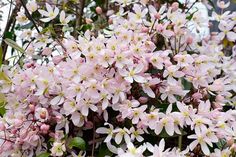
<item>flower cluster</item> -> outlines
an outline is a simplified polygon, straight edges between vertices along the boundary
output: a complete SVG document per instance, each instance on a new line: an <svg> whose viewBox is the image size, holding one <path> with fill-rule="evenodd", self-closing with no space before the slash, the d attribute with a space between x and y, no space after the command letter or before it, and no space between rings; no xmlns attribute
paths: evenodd
<svg viewBox="0 0 236 157"><path fill-rule="evenodd" d="M41 21L47 23L59 18L59 25L63 27L65 35L63 40L53 37L56 30L50 26L50 31L43 31L33 36L32 30L24 30L21 35L22 40L30 41L33 37L35 40L26 46L26 58L23 67L15 67L9 70L8 67L4 67L1 73L1 91L5 96L6 103L5 108L6 112L0 120L0 156L35 156L43 153L55 156L83 156L88 155L97 156L98 147L109 150L107 156L114 154L121 157L140 157L145 156L156 157L163 156L167 157L200 156L206 155L212 157L235 155L236 147L234 143L236 136L236 95L236 50L230 45L235 44L236 37L235 28L235 12L223 11L228 6L219 0L218 5L222 10L220 15L214 12L211 19L219 22L219 33L213 33L201 39L188 28L189 23L193 24L197 30L201 28L203 16L197 11L191 11L192 4L186 4L182 9L177 2L170 4L155 5L150 1L140 1L140 2L116 0L113 4L119 7L117 14L109 17L110 22L108 29L99 31L97 35L89 30L77 38L73 37L70 29L70 21L75 20L64 11L60 11L57 7L46 3L46 11L34 2L28 2L27 7L31 13L37 11L42 15ZM24 11L19 11L17 21L21 24L28 21ZM87 148L83 148L75 142L79 135L87 142ZM102 14L101 8L96 8L97 13ZM34 57L40 56L41 62ZM127 12L128 7L132 8Z"/></svg>

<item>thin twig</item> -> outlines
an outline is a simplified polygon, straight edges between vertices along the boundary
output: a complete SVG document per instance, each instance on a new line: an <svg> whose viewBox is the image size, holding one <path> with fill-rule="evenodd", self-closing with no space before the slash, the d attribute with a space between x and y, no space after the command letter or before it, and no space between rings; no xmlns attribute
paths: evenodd
<svg viewBox="0 0 236 157"><path fill-rule="evenodd" d="M3 42L5 38L6 39L7 32L9 32L9 31L15 22L16 20L17 12L20 11L21 6L20 2L19 5L17 2L19 1L16 1L16 4L14 9L13 9L10 17L9 20L8 20L3 33L2 40ZM4 62L7 51L8 45L4 42L1 43L2 51L3 55L2 56L2 61Z"/></svg>
<svg viewBox="0 0 236 157"><path fill-rule="evenodd" d="M95 144L94 140L95 142L95 132L96 134L95 129L95 117L93 112L93 137L92 150L91 156L94 157Z"/></svg>
<svg viewBox="0 0 236 157"><path fill-rule="evenodd" d="M26 14L26 15L31 22L32 22L38 33L40 33L40 31L35 22L28 10L23 0L20 0L21 3L25 10Z"/></svg>

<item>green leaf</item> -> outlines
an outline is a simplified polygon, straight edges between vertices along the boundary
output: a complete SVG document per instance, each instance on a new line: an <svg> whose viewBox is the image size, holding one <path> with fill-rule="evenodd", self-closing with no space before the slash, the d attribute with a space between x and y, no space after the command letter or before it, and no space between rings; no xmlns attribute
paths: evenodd
<svg viewBox="0 0 236 157"><path fill-rule="evenodd" d="M22 53L25 53L23 48L19 46L16 42L8 38L4 40L5 43L13 48L18 51Z"/></svg>
<svg viewBox="0 0 236 157"><path fill-rule="evenodd" d="M34 23L30 22L26 24L21 26L20 28L23 29L29 29L34 25L32 24Z"/></svg>
<svg viewBox="0 0 236 157"><path fill-rule="evenodd" d="M219 142L216 143L217 147L222 150L224 149L227 143L225 140L221 139L220 138Z"/></svg>
<svg viewBox="0 0 236 157"><path fill-rule="evenodd" d="M3 72L0 72L0 80L3 80L9 83L11 83L11 81L9 77Z"/></svg>
<svg viewBox="0 0 236 157"><path fill-rule="evenodd" d="M111 153L105 144L102 144L99 148L98 157L111 156L114 154L112 153Z"/></svg>
<svg viewBox="0 0 236 157"><path fill-rule="evenodd" d="M85 150L86 148L86 144L84 140L80 137L74 137L74 139L73 137L69 143L68 147L71 149L74 147L78 148L82 150Z"/></svg>
<svg viewBox="0 0 236 157"><path fill-rule="evenodd" d="M5 34L5 38L13 39L14 37L14 33L12 32L6 32Z"/></svg>
<svg viewBox="0 0 236 157"><path fill-rule="evenodd" d="M50 153L48 152L44 152L40 154L36 157L49 157L50 155Z"/></svg>
<svg viewBox="0 0 236 157"><path fill-rule="evenodd" d="M184 87L184 90L191 90L192 86L192 83L183 78L182 78L181 82Z"/></svg>
<svg viewBox="0 0 236 157"><path fill-rule="evenodd" d="M0 116L2 117L6 112L5 106L5 102L0 102Z"/></svg>

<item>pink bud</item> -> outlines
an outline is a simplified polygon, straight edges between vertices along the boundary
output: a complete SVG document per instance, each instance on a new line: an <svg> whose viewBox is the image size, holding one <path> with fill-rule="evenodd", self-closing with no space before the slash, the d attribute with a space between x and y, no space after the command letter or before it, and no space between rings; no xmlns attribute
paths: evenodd
<svg viewBox="0 0 236 157"><path fill-rule="evenodd" d="M158 24L156 27L156 29L158 32L162 32L164 29L164 28L162 24Z"/></svg>
<svg viewBox="0 0 236 157"><path fill-rule="evenodd" d="M146 33L150 30L146 27L142 27L141 31L142 33Z"/></svg>
<svg viewBox="0 0 236 157"><path fill-rule="evenodd" d="M12 134L16 134L17 130L18 129L12 129L11 132Z"/></svg>
<svg viewBox="0 0 236 157"><path fill-rule="evenodd" d="M217 95L216 97L216 101L219 102L223 102L224 101L224 97L221 95Z"/></svg>
<svg viewBox="0 0 236 157"><path fill-rule="evenodd" d="M59 122L63 119L62 118L61 116L57 116L55 117L57 122Z"/></svg>
<svg viewBox="0 0 236 157"><path fill-rule="evenodd" d="M155 18L159 20L161 17L162 16L158 13L154 15Z"/></svg>
<svg viewBox="0 0 236 157"><path fill-rule="evenodd" d="M234 143L234 139L232 138L228 139L227 140L227 144L228 146L232 146Z"/></svg>
<svg viewBox="0 0 236 157"><path fill-rule="evenodd" d="M29 107L30 111L33 112L35 111L35 106L32 104L30 104Z"/></svg>
<svg viewBox="0 0 236 157"><path fill-rule="evenodd" d="M88 129L92 129L93 127L93 123L90 121L88 121L86 122L84 127L86 127L83 129L87 130Z"/></svg>
<svg viewBox="0 0 236 157"><path fill-rule="evenodd" d="M193 99L198 100L202 98L203 98L202 94L198 92L196 93L195 93L192 95Z"/></svg>
<svg viewBox="0 0 236 157"><path fill-rule="evenodd" d="M119 116L116 116L117 121L119 122L123 122L124 120L122 117L122 115L117 115Z"/></svg>
<svg viewBox="0 0 236 157"><path fill-rule="evenodd" d="M113 24L113 20L110 18L108 21L109 24Z"/></svg>
<svg viewBox="0 0 236 157"><path fill-rule="evenodd" d="M1 122L0 123L0 131L4 131L6 129L5 125Z"/></svg>
<svg viewBox="0 0 236 157"><path fill-rule="evenodd" d="M192 37L188 37L186 41L187 44L189 45L193 43L193 38Z"/></svg>
<svg viewBox="0 0 236 157"><path fill-rule="evenodd" d="M27 63L25 64L26 68L31 68L31 63Z"/></svg>
<svg viewBox="0 0 236 157"><path fill-rule="evenodd" d="M42 55L48 56L52 54L52 52L51 48L46 47L46 49L45 47L42 53Z"/></svg>
<svg viewBox="0 0 236 157"><path fill-rule="evenodd" d="M40 127L40 130L45 134L47 134L50 127L50 126L46 124L42 124Z"/></svg>
<svg viewBox="0 0 236 157"><path fill-rule="evenodd" d="M176 11L179 7L179 3L178 2L174 2L171 6L172 7L172 11Z"/></svg>
<svg viewBox="0 0 236 157"><path fill-rule="evenodd" d="M99 14L99 15L103 13L101 12L103 12L101 7L97 6L99 7L95 7L97 8L95 9L97 14Z"/></svg>
<svg viewBox="0 0 236 157"><path fill-rule="evenodd" d="M142 104L143 104L147 103L148 99L147 97L141 97L137 100Z"/></svg>
<svg viewBox="0 0 236 157"><path fill-rule="evenodd" d="M58 56L54 56L52 59L53 63L55 64L59 64L64 58L64 56L60 55L56 55Z"/></svg>
<svg viewBox="0 0 236 157"><path fill-rule="evenodd" d="M46 119L47 113L45 112L41 112L40 115L41 120L42 119Z"/></svg>
<svg viewBox="0 0 236 157"><path fill-rule="evenodd" d="M213 105L214 110L215 109L222 110L224 108L218 103L214 102Z"/></svg>
<svg viewBox="0 0 236 157"><path fill-rule="evenodd" d="M90 24L94 21L92 19L88 18L85 19L86 24Z"/></svg>

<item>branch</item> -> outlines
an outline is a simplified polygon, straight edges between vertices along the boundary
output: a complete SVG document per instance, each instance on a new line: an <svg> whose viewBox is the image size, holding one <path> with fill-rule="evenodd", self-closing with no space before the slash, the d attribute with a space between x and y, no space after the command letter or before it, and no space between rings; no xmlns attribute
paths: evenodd
<svg viewBox="0 0 236 157"><path fill-rule="evenodd" d="M27 18L32 22L38 33L40 33L40 32L34 20L28 10L23 0L20 0L21 3L25 10Z"/></svg>
<svg viewBox="0 0 236 157"><path fill-rule="evenodd" d="M3 63L5 61L5 57L7 52L8 45L4 42L4 39L6 39L7 32L9 32L9 29L10 31L12 25L14 24L16 20L17 12L20 11L21 5L18 1L16 1L17 5L16 3L15 7L12 12L6 25L3 33L2 42L1 44L3 56L2 55L2 59Z"/></svg>
<svg viewBox="0 0 236 157"><path fill-rule="evenodd" d="M80 7L78 10L78 5L76 5L76 22L74 30L74 37L77 38L78 36L78 32L77 34L76 28L80 27L82 23L83 12L85 5L85 0L80 0Z"/></svg>

